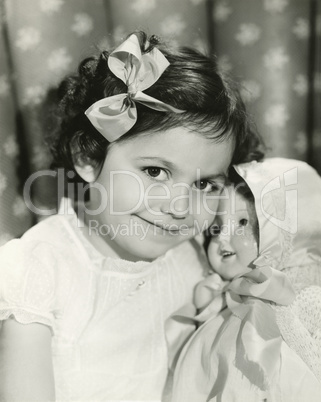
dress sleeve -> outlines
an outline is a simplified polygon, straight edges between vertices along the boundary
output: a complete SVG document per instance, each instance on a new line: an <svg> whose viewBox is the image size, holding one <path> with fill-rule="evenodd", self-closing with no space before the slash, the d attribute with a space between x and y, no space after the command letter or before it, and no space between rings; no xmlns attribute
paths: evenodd
<svg viewBox="0 0 321 402"><path fill-rule="evenodd" d="M44 242L24 241L21 239L16 239L9 242L4 246L0 248L0 321L13 316L18 322L23 324L36 323L44 324L50 327L54 332L54 327L56 311L56 269L57 262L51 245Z"/></svg>

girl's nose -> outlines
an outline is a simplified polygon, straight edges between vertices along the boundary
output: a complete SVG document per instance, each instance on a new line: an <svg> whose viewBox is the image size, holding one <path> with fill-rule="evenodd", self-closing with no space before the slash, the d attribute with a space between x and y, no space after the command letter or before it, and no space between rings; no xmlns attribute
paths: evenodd
<svg viewBox="0 0 321 402"><path fill-rule="evenodd" d="M160 208L163 213L172 215L176 219L182 219L186 218L189 214L190 202L190 191L188 187L182 185L172 189L170 199L166 200L162 203Z"/></svg>

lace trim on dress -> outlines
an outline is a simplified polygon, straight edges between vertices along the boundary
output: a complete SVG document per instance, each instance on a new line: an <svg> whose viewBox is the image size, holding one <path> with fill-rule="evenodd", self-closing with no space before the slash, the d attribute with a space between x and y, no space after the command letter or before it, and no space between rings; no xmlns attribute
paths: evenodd
<svg viewBox="0 0 321 402"><path fill-rule="evenodd" d="M296 292L299 293L303 289L309 286L314 285L321 286L321 260L303 266L299 266L287 268L284 268L283 271L287 276L290 280Z"/></svg>
<svg viewBox="0 0 321 402"><path fill-rule="evenodd" d="M276 314L276 319L283 338L288 345L295 351L308 366L321 382L321 288L317 286L311 286L304 289L297 295L296 299L291 305L286 307L274 306Z"/></svg>
<svg viewBox="0 0 321 402"><path fill-rule="evenodd" d="M36 314L26 310L25 309L11 308L12 309L5 310L1 310L0 313L0 321L5 320L12 317L18 322L22 324L40 323L50 327L51 331L54 332L55 328L55 323L52 317L45 317L42 315Z"/></svg>

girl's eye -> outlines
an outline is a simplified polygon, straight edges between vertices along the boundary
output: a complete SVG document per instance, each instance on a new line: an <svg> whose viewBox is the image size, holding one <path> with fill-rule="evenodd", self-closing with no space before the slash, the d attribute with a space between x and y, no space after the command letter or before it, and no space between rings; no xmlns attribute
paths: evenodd
<svg viewBox="0 0 321 402"><path fill-rule="evenodd" d="M203 179L204 180L199 180L194 183L196 184L194 184L197 189L206 193L209 192L216 191L220 188L219 187L215 182L213 182Z"/></svg>
<svg viewBox="0 0 321 402"><path fill-rule="evenodd" d="M157 167L149 167L145 169L146 174L149 176L158 180L166 180L168 177L168 175L164 169Z"/></svg>
<svg viewBox="0 0 321 402"><path fill-rule="evenodd" d="M240 219L239 224L240 226L244 226L244 227L248 225L249 221L248 223L248 219L242 218L244 219Z"/></svg>

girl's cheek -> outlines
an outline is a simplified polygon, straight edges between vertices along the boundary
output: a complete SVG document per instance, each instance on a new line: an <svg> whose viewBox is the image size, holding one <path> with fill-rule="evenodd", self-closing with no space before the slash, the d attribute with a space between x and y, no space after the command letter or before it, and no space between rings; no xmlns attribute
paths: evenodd
<svg viewBox="0 0 321 402"><path fill-rule="evenodd" d="M147 181L145 181L144 186L144 202L147 207L151 207L153 205L159 205L164 203L168 204L170 202L171 198L171 193L169 188L166 184L160 183L151 183Z"/></svg>
<svg viewBox="0 0 321 402"><path fill-rule="evenodd" d="M210 195L204 194L203 199L203 206L206 211L207 212L211 214L213 215L214 217L218 209L219 203L219 196Z"/></svg>
<svg viewBox="0 0 321 402"><path fill-rule="evenodd" d="M210 263L210 264L214 269L218 267L219 265L219 258L220 260L219 251L219 245L216 241L212 239L210 243L207 251L208 259Z"/></svg>
<svg viewBox="0 0 321 402"><path fill-rule="evenodd" d="M128 173L120 173L111 178L109 189L109 202L110 206L114 211L119 213L123 212L125 213L129 211L133 213L138 210L141 206L143 202L144 196L144 185L141 179L136 175L131 175Z"/></svg>
<svg viewBox="0 0 321 402"><path fill-rule="evenodd" d="M198 212L201 221L202 220L208 222L209 227L214 221L218 207L219 200L217 199L209 198L209 196L204 195L204 196L200 198L196 204L196 208L194 208L194 211Z"/></svg>
<svg viewBox="0 0 321 402"><path fill-rule="evenodd" d="M218 200L209 198L209 196L199 191L192 191L189 195L189 209L193 215L196 215L211 214L213 217L218 207Z"/></svg>

